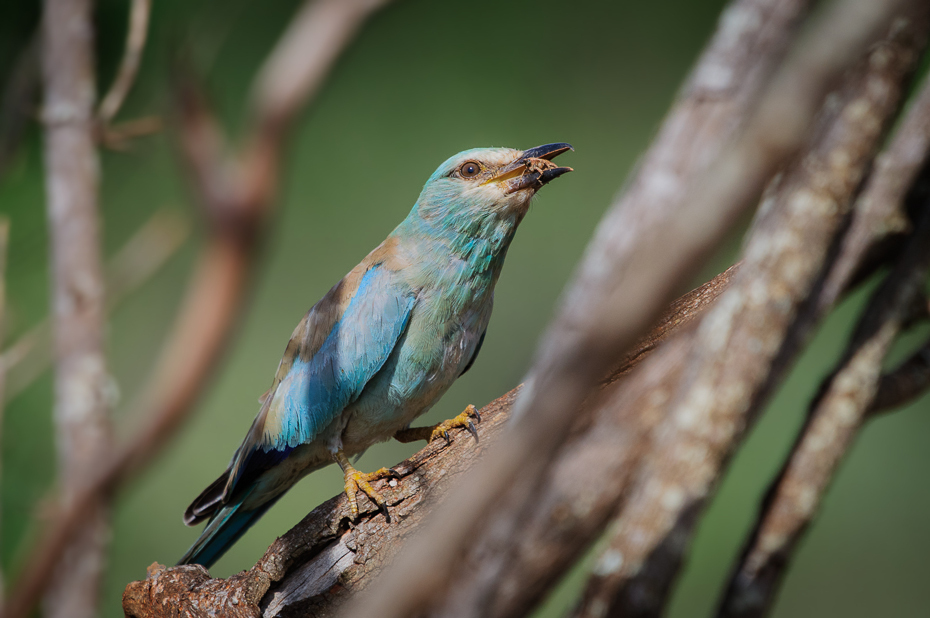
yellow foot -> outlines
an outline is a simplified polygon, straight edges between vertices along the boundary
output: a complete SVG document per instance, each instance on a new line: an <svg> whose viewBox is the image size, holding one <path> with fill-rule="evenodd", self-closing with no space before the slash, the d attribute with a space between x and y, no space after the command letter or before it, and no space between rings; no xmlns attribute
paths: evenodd
<svg viewBox="0 0 930 618"><path fill-rule="evenodd" d="M425 440L430 442L437 438L441 437L445 439L448 445L451 441L449 430L459 427L467 429L478 443L479 437L472 418L479 423L482 419L474 405L468 405L464 411L453 418L431 427L423 427L409 428L398 431L394 437L401 442L410 442L418 440Z"/></svg>
<svg viewBox="0 0 930 618"><path fill-rule="evenodd" d="M357 519L359 512L357 498L357 494L360 490L370 498L384 515L389 524L391 520L385 500L369 483L387 477L399 478L398 473L392 469L383 468L371 473L362 473L355 469L349 462L343 451L339 450L334 454L334 458L344 472L344 489L349 501L351 516L353 520Z"/></svg>

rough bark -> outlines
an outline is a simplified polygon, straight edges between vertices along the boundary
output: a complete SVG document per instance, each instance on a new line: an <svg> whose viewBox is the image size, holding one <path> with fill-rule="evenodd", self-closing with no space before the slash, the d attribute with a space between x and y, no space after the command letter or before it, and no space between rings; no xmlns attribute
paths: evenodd
<svg viewBox="0 0 930 618"><path fill-rule="evenodd" d="M541 343L504 448L493 451L467 479L372 592L350 611L363 615L405 616L423 610L451 591L438 613L482 613L496 590L496 577L507 573L502 549L518 536L542 486L554 454L563 446L570 427L588 414L580 405L654 319L660 307L674 298L672 292L706 256L767 176L766 170L793 150L798 129L806 124L812 103L792 84L769 99L761 95L787 41L803 2L740 3L741 9L722 21L717 47L700 62L692 90L683 97L621 197L605 215ZM482 556L482 574L470 571L465 577L476 579L465 583L461 567L477 564L465 554ZM781 120L777 138L757 140L776 116ZM821 78L831 73L835 61L814 63ZM759 12L776 18L770 32ZM711 186L701 180L712 175L725 180ZM793 96L791 109L782 104Z"/></svg>
<svg viewBox="0 0 930 618"><path fill-rule="evenodd" d="M909 201L918 203L917 226L908 239L891 273L873 295L840 362L811 406L808 419L783 469L773 484L760 510L760 518L734 571L718 612L718 616L747 618L768 615L782 580L799 541L816 514L821 498L826 492L840 463L871 410L894 403L888 393L880 400L882 363L897 335L907 322L914 300L923 298L921 290L930 260L930 202L925 191L918 189ZM875 226L873 236L881 234L888 220L908 221L904 193L914 184L915 165L924 168L924 177L928 176L927 165L930 152L930 86L926 86L865 190L859 219ZM887 202L874 199L872 187L897 187L894 191L881 191ZM847 274L854 270L840 259L834 267ZM856 241L860 236L853 226L850 236ZM876 217L876 208L886 214Z"/></svg>
<svg viewBox="0 0 930 618"><path fill-rule="evenodd" d="M701 511L729 457L793 357L794 345L786 351L796 316L815 287L861 181L888 126L895 115L927 34L923 14L919 23L892 26L886 38L845 81L821 114L810 148L774 181L748 240L740 275L718 304L702 321L688 365L692 370L675 392L667 421L658 429L605 549L590 580L577 615L598 617L611 612L627 615L657 615L662 610Z"/></svg>
<svg viewBox="0 0 930 618"><path fill-rule="evenodd" d="M99 165L94 136L95 81L93 47L92 4L91 0L45 0L42 23L44 98L42 116L44 126L47 211L50 231L55 362L55 404L54 413L58 459L58 477L64 504L71 503L110 446L108 376L105 358L105 316L99 215L97 210ZM68 546L54 572L44 601L46 615L53 617L89 618L95 615L109 532L106 502L100 499L90 506L86 524Z"/></svg>
<svg viewBox="0 0 930 618"><path fill-rule="evenodd" d="M378 487L389 503L394 523L387 523L369 501L362 501L360 519L350 524L345 496L340 495L319 506L271 546L262 559L250 570L226 580L212 580L201 566L166 568L154 564L146 581L129 583L124 593L123 606L127 616L142 618L169 617L176 606L184 609L180 616L195 618L218 615L244 616L334 616L349 592L364 588L370 578L403 547L403 541L429 513L433 504L447 493L455 477L465 471L499 438L519 390L520 386L484 407L478 429L481 441L477 444L464 432L454 433L451 446L436 441L394 468L402 476L396 483L384 481ZM735 266L675 302L650 333L637 344L625 363L616 369L614 377L627 372L648 356L658 343L689 327L726 288L737 270ZM605 396L596 414L610 414L614 408L612 379L605 388ZM609 436L601 442L601 449L613 449ZM587 484L588 492L596 490L597 481Z"/></svg>

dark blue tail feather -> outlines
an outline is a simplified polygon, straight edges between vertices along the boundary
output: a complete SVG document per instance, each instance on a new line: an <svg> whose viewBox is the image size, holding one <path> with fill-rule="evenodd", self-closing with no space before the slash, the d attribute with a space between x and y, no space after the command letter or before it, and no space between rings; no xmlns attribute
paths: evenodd
<svg viewBox="0 0 930 618"><path fill-rule="evenodd" d="M226 506L219 510L206 526L201 535L197 540L179 561L177 565L192 564L200 564L208 568L214 564L277 500L272 500L253 510L241 510L242 502Z"/></svg>

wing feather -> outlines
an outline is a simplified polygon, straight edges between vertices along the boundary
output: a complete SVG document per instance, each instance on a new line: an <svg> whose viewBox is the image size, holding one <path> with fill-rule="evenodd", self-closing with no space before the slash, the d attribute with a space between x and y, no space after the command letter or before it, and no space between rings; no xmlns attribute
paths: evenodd
<svg viewBox="0 0 930 618"><path fill-rule="evenodd" d="M379 262L367 269L356 268L311 309L295 330L277 370L272 389L263 398L262 406L246 438L233 457L223 497L225 503L248 467L252 454L258 451L289 451L299 445L311 442L352 402L360 395L366 384L383 366L406 328L416 300L416 293L397 276L397 271Z"/></svg>

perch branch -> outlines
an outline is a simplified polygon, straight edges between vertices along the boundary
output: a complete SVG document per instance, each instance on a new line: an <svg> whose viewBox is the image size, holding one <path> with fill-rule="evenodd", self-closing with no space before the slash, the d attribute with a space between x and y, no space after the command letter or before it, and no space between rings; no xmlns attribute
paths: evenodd
<svg viewBox="0 0 930 618"><path fill-rule="evenodd" d="M842 458L848 450L868 413L877 403L883 359L906 320L912 301L919 296L930 262L930 202L924 197L919 222L890 275L873 295L837 368L821 390L821 394L812 404L808 419L787 462L770 490L761 508L760 518L728 585L717 616L747 618L764 616L769 613L780 584L800 539L812 520ZM921 118L924 166L930 143L930 98L927 88L899 134L899 139L910 139L900 134L914 127L913 118ZM896 161L890 157L879 173L895 173ZM900 195L895 203L900 211L904 201Z"/></svg>
<svg viewBox="0 0 930 618"><path fill-rule="evenodd" d="M210 615L241 616L334 616L349 593L357 589L402 546L402 541L428 514L431 506L447 492L456 475L470 468L500 436L520 388L516 388L483 408L478 429L481 439L477 446L472 440L456 437L450 446L433 443L394 468L402 477L395 483L384 482L379 489L390 503L394 519L389 525L366 501L359 521L349 526L348 507L342 494L318 507L270 547L263 558L249 571L225 580L212 580L201 566L154 567L145 581L129 583L124 594L124 611L133 618L155 618L181 607L193 618ZM728 287L736 266L676 301L650 334L638 343L628 362L616 372L626 372L648 356L659 343L688 327ZM338 580L340 587L331 587Z"/></svg>
<svg viewBox="0 0 930 618"><path fill-rule="evenodd" d="M630 488L608 544L595 567L576 615L599 616L605 612L626 615L659 615L663 607L700 514L732 452L792 360L794 349L784 347L793 337L794 319L816 286L830 256L830 248L885 132L896 114L927 35L926 11L921 3L911 3L887 29L887 35L846 78L816 122L808 151L797 157L768 190L746 247L743 264L732 287L702 320L687 365L690 371L673 393L667 421L658 428Z"/></svg>
<svg viewBox="0 0 930 618"><path fill-rule="evenodd" d="M94 136L93 106L95 97L92 9L91 0L44 0L42 22L42 50L44 146L46 198L50 235L55 362L55 394L54 415L58 462L58 479L62 505L75 505L97 465L100 454L111 451L109 376L106 368L104 287L98 207L99 162ZM46 569L45 615L55 618L90 618L96 614L109 530L107 501L99 496L88 502L84 525L61 547L62 560Z"/></svg>
<svg viewBox="0 0 930 618"><path fill-rule="evenodd" d="M63 548L83 528L95 502L111 495L146 466L180 427L207 384L242 305L261 230L270 216L286 128L296 113L317 90L337 57L363 22L385 0L319 0L302 9L294 23L270 57L253 87L253 99L259 102L254 111L249 137L243 150L233 155L217 147L208 151L212 161L188 160L194 171L194 183L210 221L209 238L198 259L187 292L157 366L132 415L142 427L90 476L74 499L62 506L31 555L3 614L4 618L24 618L46 585L47 574L60 559ZM182 151L189 155L200 148L191 142L204 136L202 122L216 128L208 109L196 106L201 99L186 97L180 111ZM276 65L289 61L290 82ZM215 170L243 172L239 174L216 174ZM280 77L275 81L262 77L268 73ZM293 63L294 55L301 55L301 63ZM321 43L318 33L328 33ZM294 84L302 85L295 93Z"/></svg>

